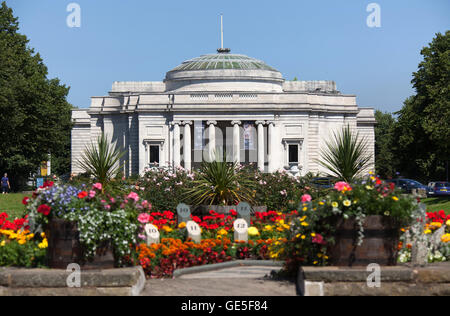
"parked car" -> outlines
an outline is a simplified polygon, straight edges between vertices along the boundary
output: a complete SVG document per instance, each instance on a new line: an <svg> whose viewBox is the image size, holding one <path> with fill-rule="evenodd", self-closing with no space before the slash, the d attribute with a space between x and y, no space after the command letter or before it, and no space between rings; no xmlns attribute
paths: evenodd
<svg viewBox="0 0 450 316"><path fill-rule="evenodd" d="M311 182L314 187L321 189L326 189L331 188L333 187L335 182L336 182L336 179L331 177L315 177L317 178L313 178Z"/></svg>
<svg viewBox="0 0 450 316"><path fill-rule="evenodd" d="M412 193L412 190L424 190L426 193L428 190L427 186L426 186L419 182L414 180L408 179L388 179L390 180L386 180L386 182L391 183L393 183L396 187L401 189L404 193Z"/></svg>
<svg viewBox="0 0 450 316"><path fill-rule="evenodd" d="M445 196L450 196L450 182L438 181L434 182L430 182L428 185L427 194L428 197Z"/></svg>

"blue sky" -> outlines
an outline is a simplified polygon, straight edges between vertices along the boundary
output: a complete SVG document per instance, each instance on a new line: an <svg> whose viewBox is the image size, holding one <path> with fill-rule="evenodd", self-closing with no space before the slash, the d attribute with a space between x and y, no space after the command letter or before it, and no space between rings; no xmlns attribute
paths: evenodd
<svg viewBox="0 0 450 316"><path fill-rule="evenodd" d="M233 53L240 53L260 59L282 72L286 80L335 80L340 91L347 94L357 94L358 105L392 112L401 109L404 99L414 93L410 81L421 59L420 50L430 42L437 32L443 33L450 28L450 0L312 0L308 1L296 0L226 0L155 1L147 0L6 0L19 18L22 33L30 38L30 46L40 53L49 69L49 77L59 77L63 83L71 87L69 102L78 107L89 107L91 96L106 95L114 81L162 81L165 73L185 60L215 51L220 45L220 13L224 13L225 31L225 46L231 48ZM81 28L69 28L66 23L68 13L65 8L74 1L81 6ZM369 13L365 8L374 1L381 6L381 28L370 28L365 24Z"/></svg>

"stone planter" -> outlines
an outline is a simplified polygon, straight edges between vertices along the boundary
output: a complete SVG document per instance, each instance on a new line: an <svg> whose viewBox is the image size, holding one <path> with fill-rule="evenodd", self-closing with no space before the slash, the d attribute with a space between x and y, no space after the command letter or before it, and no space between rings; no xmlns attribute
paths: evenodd
<svg viewBox="0 0 450 316"><path fill-rule="evenodd" d="M358 228L354 219L345 220L341 218L336 221L337 230L335 235L336 243L329 249L331 264L338 266L366 266L372 263L388 266L393 266L397 264L398 251L397 248L399 241L399 232L400 228L397 222L390 217L378 216L368 216L364 223L364 239L361 246L357 246L358 236Z"/></svg>
<svg viewBox="0 0 450 316"><path fill-rule="evenodd" d="M195 211L192 213L199 215L209 215L209 212L212 210L220 214L229 214L231 210L236 210L238 206L234 205L232 206L208 205L200 205L193 209ZM267 206L253 206L252 209L252 215L256 212L266 212L267 210Z"/></svg>
<svg viewBox="0 0 450 316"><path fill-rule="evenodd" d="M48 264L50 268L59 269L66 269L69 264L74 263L79 264L84 270L103 269L110 269L114 268L114 259L112 247L109 243L106 243L97 248L96 255L92 261L86 262L83 259L84 252L79 240L79 233L76 225L77 224L60 219L52 219L49 223L46 232L48 240Z"/></svg>

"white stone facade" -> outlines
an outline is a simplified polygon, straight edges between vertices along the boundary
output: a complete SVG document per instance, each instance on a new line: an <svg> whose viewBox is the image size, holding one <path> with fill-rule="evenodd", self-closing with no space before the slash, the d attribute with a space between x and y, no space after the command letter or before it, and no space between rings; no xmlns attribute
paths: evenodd
<svg viewBox="0 0 450 316"><path fill-rule="evenodd" d="M348 124L366 138L369 144L369 154L374 158L374 110L370 108L358 108L355 95L344 95L337 91L334 81L285 81L279 72L259 61L242 55L220 53L201 57L186 62L168 73L164 82L114 82L108 96L92 97L90 109L73 111L72 150L72 173L81 173L76 163L80 157L86 144L95 140L103 132L127 153L122 160L125 175L142 174L146 168L157 164L164 167L179 166L189 169L198 167L202 160L210 158L222 150L226 153L229 160L244 163L253 163L266 172L271 172L282 169L299 170L298 174L303 175L309 172L326 173L316 162L325 143L335 131Z"/></svg>

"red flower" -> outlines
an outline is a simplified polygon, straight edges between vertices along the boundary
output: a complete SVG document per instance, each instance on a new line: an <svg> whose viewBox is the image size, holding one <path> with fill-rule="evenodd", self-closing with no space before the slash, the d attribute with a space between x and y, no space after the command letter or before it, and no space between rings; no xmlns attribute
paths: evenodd
<svg viewBox="0 0 450 316"><path fill-rule="evenodd" d="M54 184L54 182L52 181L45 181L43 187L44 188L52 187Z"/></svg>
<svg viewBox="0 0 450 316"><path fill-rule="evenodd" d="M85 191L83 191L79 193L78 196L79 199L83 199L88 196L88 193Z"/></svg>
<svg viewBox="0 0 450 316"><path fill-rule="evenodd" d="M43 204L44 205L40 205L37 210L39 214L40 213L44 215L44 216L48 216L50 213L51 209L52 208L47 205Z"/></svg>
<svg viewBox="0 0 450 316"><path fill-rule="evenodd" d="M22 201L23 206L24 205L28 205L28 204L30 200L28 197L24 197Z"/></svg>

